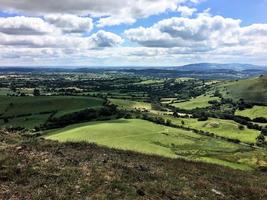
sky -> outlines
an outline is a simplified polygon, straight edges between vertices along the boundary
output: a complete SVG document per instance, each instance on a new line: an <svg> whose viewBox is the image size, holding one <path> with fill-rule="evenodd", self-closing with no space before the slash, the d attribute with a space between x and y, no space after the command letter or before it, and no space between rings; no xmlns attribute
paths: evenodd
<svg viewBox="0 0 267 200"><path fill-rule="evenodd" d="M192 63L210 62L215 63L247 63L267 66L267 0L122 0L45 0L0 0L0 66L51 66L60 67L121 66L177 66Z"/></svg>

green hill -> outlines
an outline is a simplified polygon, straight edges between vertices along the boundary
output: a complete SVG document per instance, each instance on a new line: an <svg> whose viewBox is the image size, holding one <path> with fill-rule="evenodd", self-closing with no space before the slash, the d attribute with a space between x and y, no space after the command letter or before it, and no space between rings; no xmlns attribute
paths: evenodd
<svg viewBox="0 0 267 200"><path fill-rule="evenodd" d="M62 142L70 141L77 142L85 141L113 148L136 151L137 152L148 154L153 154L173 158L180 158L208 162L222 165L237 169L248 170L259 166L250 160L251 156L258 161L258 163L266 164L266 151L255 151L245 146L201 135L196 134L190 131L186 131L181 129L173 128L138 119L122 119L118 120L113 120L98 122L91 122L69 126L49 133L45 138Z"/></svg>
<svg viewBox="0 0 267 200"><path fill-rule="evenodd" d="M242 171L211 164L187 161L180 159L173 159L155 156L151 156L127 151L116 150L85 143L61 143L45 140L20 136L16 133L7 133L0 131L0 199L118 199L181 199L185 200L198 199L208 200L213 199L229 200L238 199L255 199L262 200L267 198L267 177L264 172L256 171Z"/></svg>
<svg viewBox="0 0 267 200"><path fill-rule="evenodd" d="M90 97L61 96L44 96L32 97L28 96L24 97L4 96L0 96L0 117L3 119L0 119L0 127L16 127L18 126L28 128L32 128L41 124L44 123L51 113L56 112L55 116L58 117L63 115L81 110L86 108L99 107L103 105L104 101L103 99ZM8 118L8 121L4 123L4 118Z"/></svg>
<svg viewBox="0 0 267 200"><path fill-rule="evenodd" d="M248 102L254 103L267 104L267 76L263 76L255 78L244 80L240 80L228 83L223 86L223 90L226 94L226 95L231 97L237 100L239 99L243 99Z"/></svg>

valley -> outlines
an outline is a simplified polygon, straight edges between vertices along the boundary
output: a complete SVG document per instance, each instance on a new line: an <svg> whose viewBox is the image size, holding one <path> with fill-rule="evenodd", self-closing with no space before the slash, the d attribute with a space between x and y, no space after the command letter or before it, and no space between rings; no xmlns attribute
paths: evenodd
<svg viewBox="0 0 267 200"><path fill-rule="evenodd" d="M70 151L77 151L76 148L86 148L96 144L93 148L104 149L109 153L114 151L122 155L126 154L135 155L154 160L171 159L167 162L191 163L195 166L203 165L212 168L226 170L232 173L244 173L259 177L266 177L265 172L267 168L267 145L266 141L267 131L267 99L265 99L265 76L260 76L243 80L211 80L188 77L180 78L162 77L147 75L138 75L134 73L104 71L83 73L78 72L66 73L62 72L50 73L21 72L5 73L0 76L0 127L5 137L0 144L0 152L7 156L0 157L1 162L8 162L7 149L12 148L10 142L19 146L27 140L32 149L38 148L35 144L42 145L42 143L59 146L73 144ZM0 174L7 173L4 165L0 170ZM29 145L23 145L26 149ZM14 134L15 140L10 133ZM267 194L265 189L263 195Z"/></svg>

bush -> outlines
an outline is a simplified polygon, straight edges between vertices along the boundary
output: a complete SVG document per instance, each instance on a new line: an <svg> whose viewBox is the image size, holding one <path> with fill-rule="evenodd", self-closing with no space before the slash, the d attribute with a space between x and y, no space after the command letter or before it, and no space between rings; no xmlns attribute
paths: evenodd
<svg viewBox="0 0 267 200"><path fill-rule="evenodd" d="M204 116L199 117L198 120L199 121L207 121L208 119L208 117L204 115Z"/></svg>
<svg viewBox="0 0 267 200"><path fill-rule="evenodd" d="M246 128L242 125L240 125L238 126L239 130L244 130Z"/></svg>
<svg viewBox="0 0 267 200"><path fill-rule="evenodd" d="M261 132L262 135L267 136L267 127L264 127Z"/></svg>

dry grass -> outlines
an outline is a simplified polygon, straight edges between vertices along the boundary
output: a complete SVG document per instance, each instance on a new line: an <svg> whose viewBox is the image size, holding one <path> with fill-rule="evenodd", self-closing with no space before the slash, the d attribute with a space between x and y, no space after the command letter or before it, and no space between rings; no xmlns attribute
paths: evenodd
<svg viewBox="0 0 267 200"><path fill-rule="evenodd" d="M70 143L60 144L56 142L21 136L16 133L8 133L1 131L0 136L0 199L252 199L267 199L267 177L265 172L243 172L213 165L187 161L176 159L176 160L154 156L149 156L131 152L115 150L96 146L97 145L82 143Z"/></svg>

